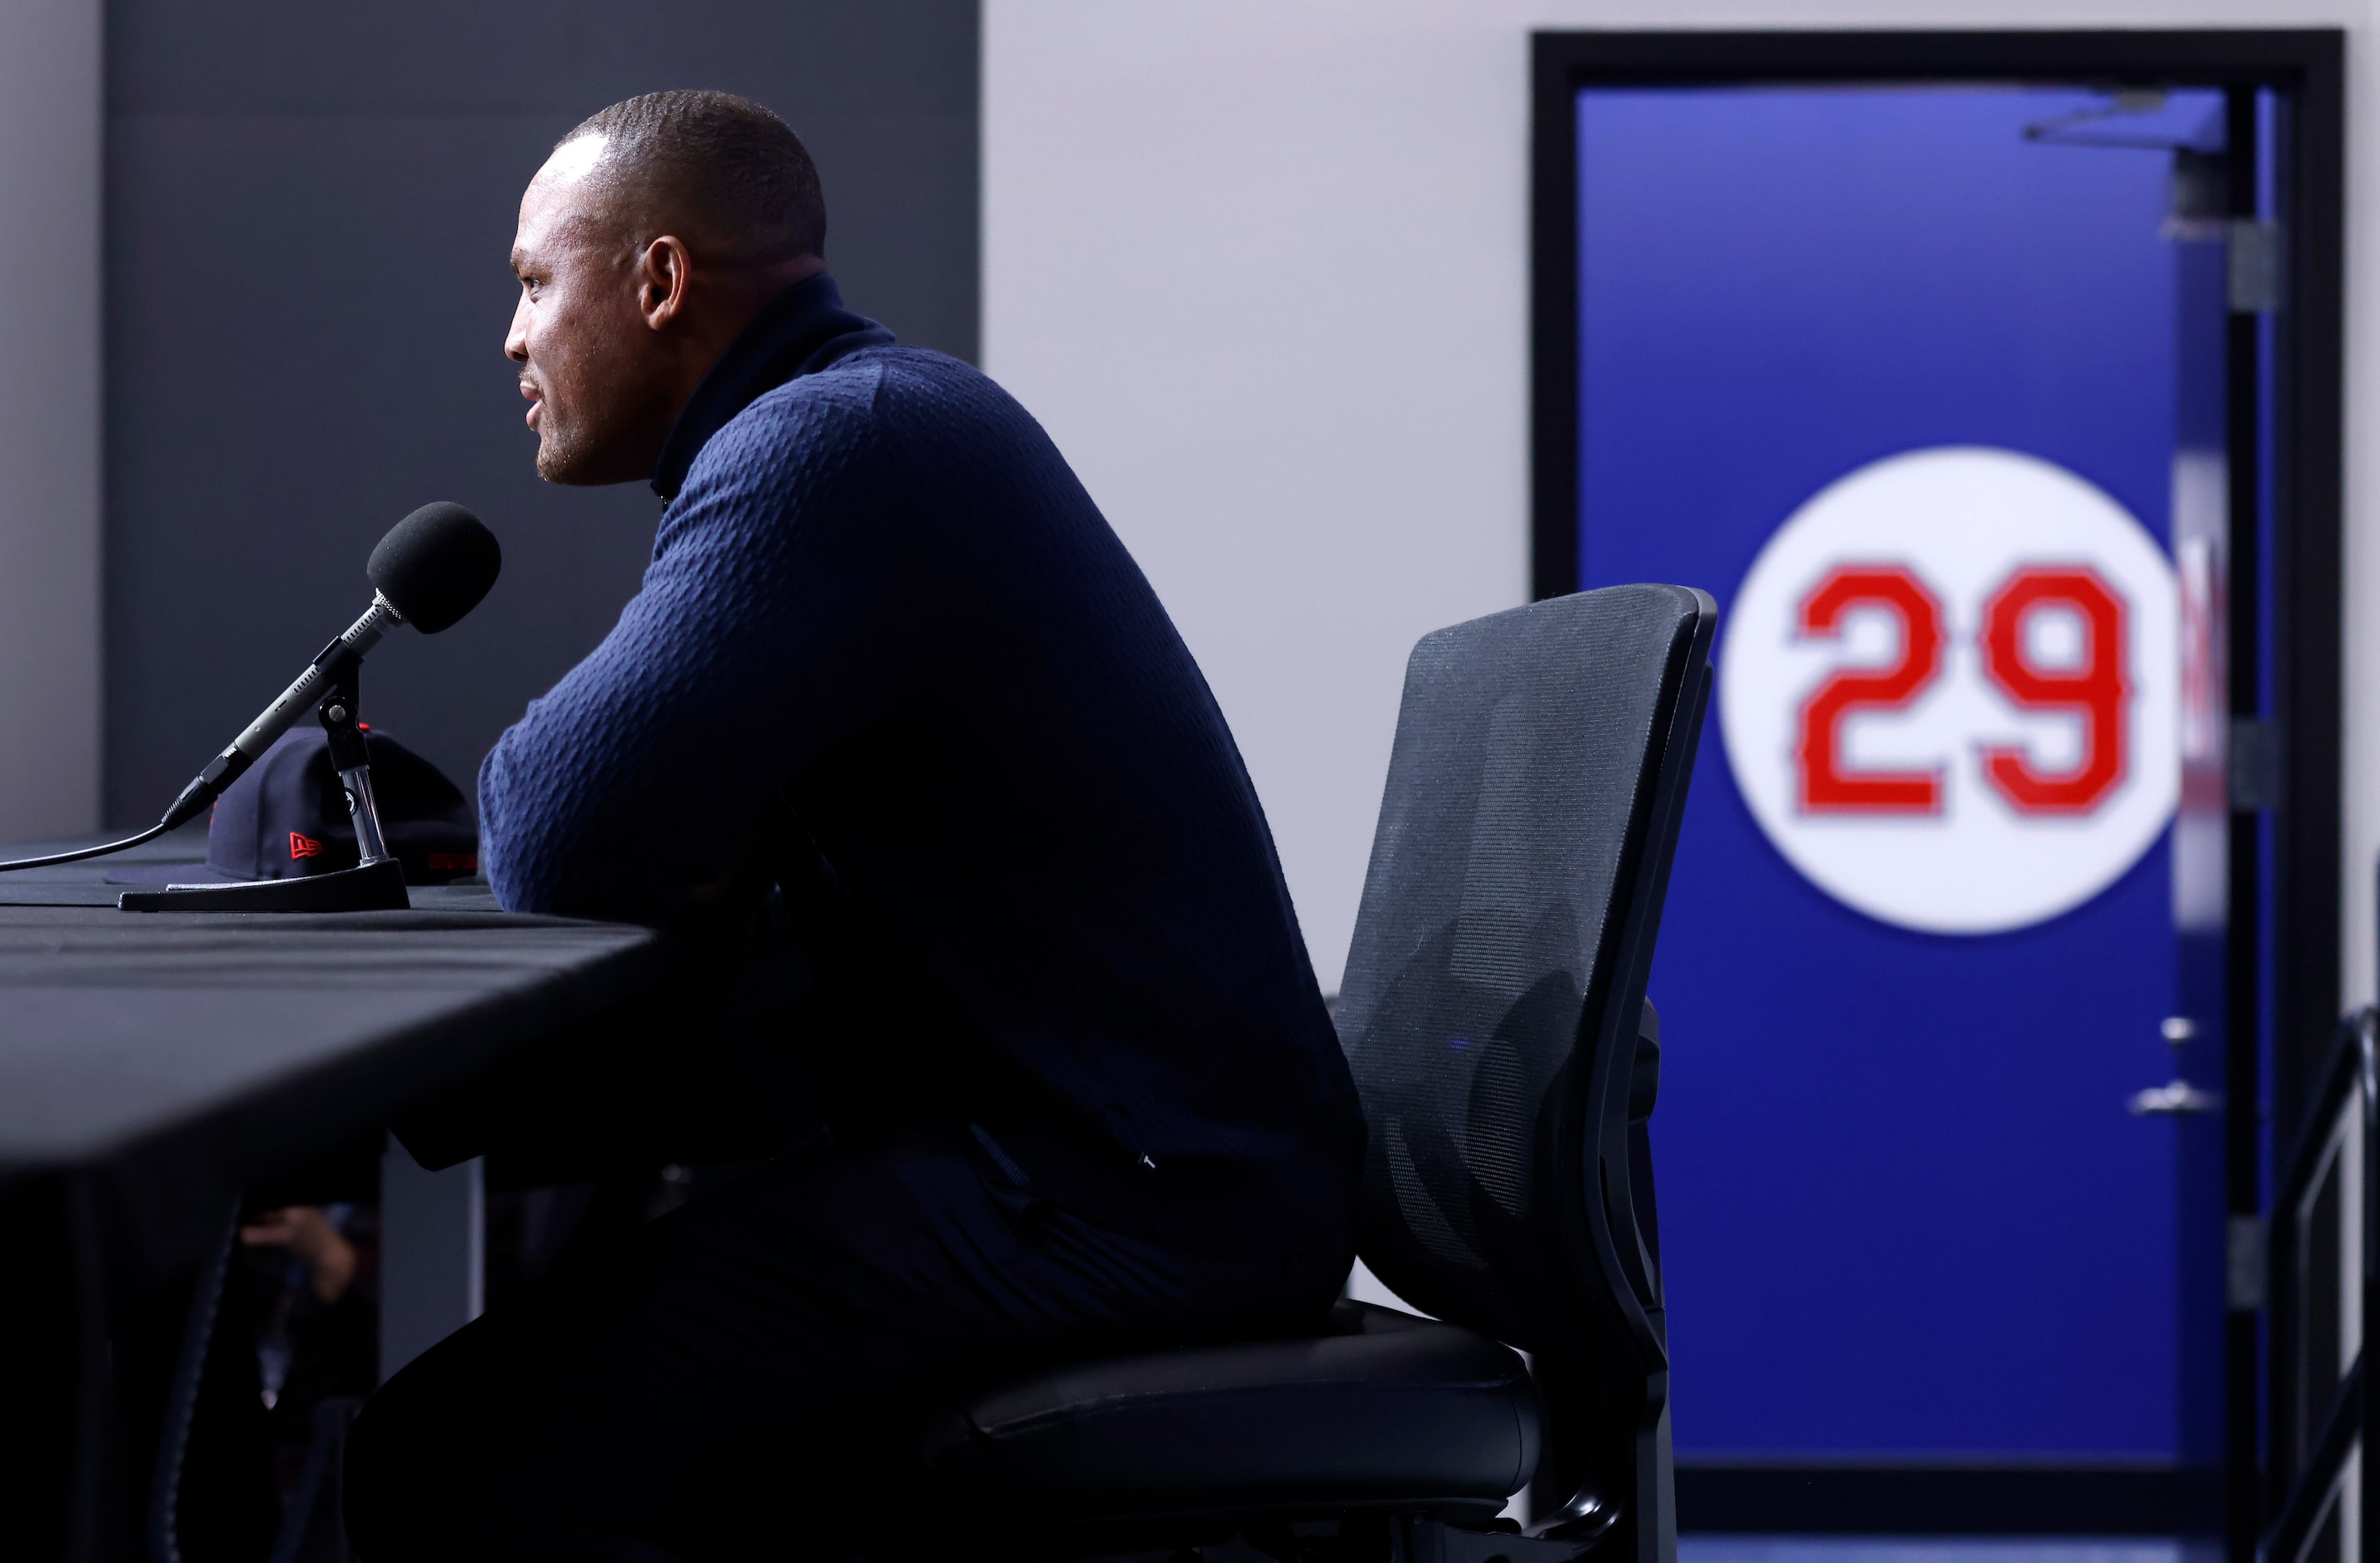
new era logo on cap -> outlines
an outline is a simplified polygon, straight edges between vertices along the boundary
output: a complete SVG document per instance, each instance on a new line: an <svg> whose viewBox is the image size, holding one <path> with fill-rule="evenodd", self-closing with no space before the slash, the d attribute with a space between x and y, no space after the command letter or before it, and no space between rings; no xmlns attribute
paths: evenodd
<svg viewBox="0 0 2380 1563"><path fill-rule="evenodd" d="M319 855L323 850L321 842L294 830L289 833L290 856L294 860Z"/></svg>

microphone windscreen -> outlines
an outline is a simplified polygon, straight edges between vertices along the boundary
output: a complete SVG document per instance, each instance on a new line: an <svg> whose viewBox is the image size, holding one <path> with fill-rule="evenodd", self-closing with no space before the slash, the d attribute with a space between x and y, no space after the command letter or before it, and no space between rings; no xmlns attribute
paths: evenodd
<svg viewBox="0 0 2380 1563"><path fill-rule="evenodd" d="M407 622L426 634L436 634L465 617L485 596L500 573L501 551L495 537L475 515L458 504L440 501L419 508L395 525L373 550L366 569L372 585Z"/></svg>

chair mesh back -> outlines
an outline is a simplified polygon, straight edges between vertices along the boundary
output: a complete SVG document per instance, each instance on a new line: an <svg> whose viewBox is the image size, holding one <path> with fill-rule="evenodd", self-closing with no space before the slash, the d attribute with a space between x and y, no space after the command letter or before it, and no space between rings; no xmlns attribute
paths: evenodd
<svg viewBox="0 0 2380 1563"><path fill-rule="evenodd" d="M1606 1307L1584 1208L1602 1106L1587 1099L1598 1029L1632 1048L1652 938L1659 903L1682 784L1671 778L1681 756L1690 765L1714 609L1701 592L1647 585L1585 592L1454 626L1423 638L1411 657L1383 806L1336 1018L1370 1128L1358 1247L1375 1274L1414 1305L1527 1348L1574 1338L1586 1313ZM1621 1059L1614 1125L1624 1148L1628 1059Z"/></svg>

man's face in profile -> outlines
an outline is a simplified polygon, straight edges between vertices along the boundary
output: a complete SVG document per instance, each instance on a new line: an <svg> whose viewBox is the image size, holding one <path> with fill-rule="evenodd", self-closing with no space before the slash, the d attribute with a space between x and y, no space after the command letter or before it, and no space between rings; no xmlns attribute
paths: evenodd
<svg viewBox="0 0 2380 1563"><path fill-rule="evenodd" d="M634 480L647 475L668 423L667 392L651 359L657 346L638 309L637 249L604 186L591 176L606 145L604 137L590 134L558 147L528 186L521 203L511 264L522 288L505 345L528 401L528 424L539 435L538 472L552 483L589 485Z"/></svg>

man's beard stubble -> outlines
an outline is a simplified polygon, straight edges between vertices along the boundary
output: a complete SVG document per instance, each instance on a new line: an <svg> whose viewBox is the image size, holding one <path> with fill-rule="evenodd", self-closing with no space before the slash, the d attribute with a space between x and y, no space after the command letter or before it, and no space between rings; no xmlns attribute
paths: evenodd
<svg viewBox="0 0 2380 1563"><path fill-rule="evenodd" d="M650 476L668 430L669 410L656 393L630 401L623 397L594 416L559 417L550 387L541 382L536 468L542 480L564 486L598 486L638 480ZM574 403L584 407L588 398L573 398Z"/></svg>

